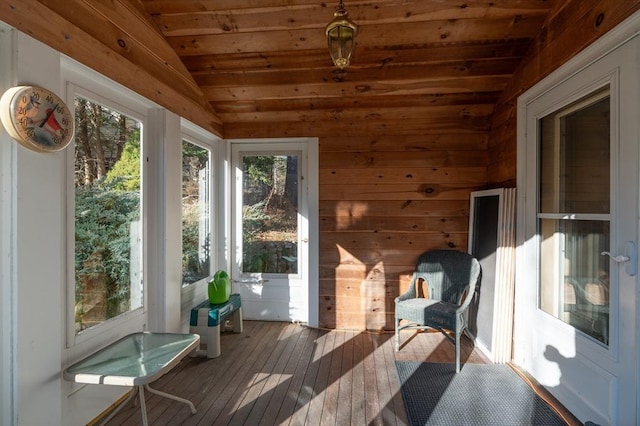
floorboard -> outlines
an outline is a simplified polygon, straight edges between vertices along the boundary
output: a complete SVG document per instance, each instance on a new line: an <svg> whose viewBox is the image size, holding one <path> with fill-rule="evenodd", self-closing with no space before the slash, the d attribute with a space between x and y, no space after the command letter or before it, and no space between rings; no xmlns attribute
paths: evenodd
<svg viewBox="0 0 640 426"><path fill-rule="evenodd" d="M192 415L187 405L146 393L146 404L150 425L290 425L294 426L343 425L407 425L407 420L395 367L395 360L407 361L454 362L454 346L439 332L404 332L401 336L401 351L394 352L394 334L368 332L314 329L291 323L244 321L244 333L223 332L221 336L222 355L218 358L186 357L171 371L152 384L153 388L191 400L198 411ZM139 425L141 420L140 405L128 404L108 425ZM461 355L462 363L490 363L488 359L474 347L470 340L463 337ZM558 404L571 425L578 423Z"/></svg>

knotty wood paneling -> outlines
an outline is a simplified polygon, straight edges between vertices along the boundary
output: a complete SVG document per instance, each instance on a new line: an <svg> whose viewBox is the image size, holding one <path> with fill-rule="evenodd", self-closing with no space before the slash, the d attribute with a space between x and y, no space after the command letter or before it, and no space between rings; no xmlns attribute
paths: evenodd
<svg viewBox="0 0 640 426"><path fill-rule="evenodd" d="M497 41L486 40L483 44L457 45L430 45L427 50L424 45L417 45L413 44L400 49L381 46L374 49L357 50L358 62L378 64L382 66L391 63L404 63L450 61L458 61L462 58L471 61L480 59L502 57L506 58L521 57L525 54L529 46L529 39L509 39ZM318 49L309 49L304 56L292 55L287 52L258 52L240 53L232 55L226 54L215 54L183 57L183 62L195 77L209 73L211 70L230 71L236 69L257 70L282 69L298 67L306 69L327 67L327 52L324 48ZM347 72L334 70L332 79L345 74Z"/></svg>
<svg viewBox="0 0 640 426"><path fill-rule="evenodd" d="M498 94L510 83L511 76L557 0L489 1L473 0L463 3L453 0L406 2L387 0L352 0L347 6L351 17L359 26L356 52L349 69L336 70L327 54L324 28L333 15L334 5L310 0L253 0L249 2L214 1L141 0L143 5L198 84L223 122L225 137L285 137L314 136L322 139L385 135L403 136L487 133Z"/></svg>
<svg viewBox="0 0 640 426"><path fill-rule="evenodd" d="M358 45L351 66L343 71L331 66L322 29L333 16L334 5L311 0L115 0L108 2L45 0L23 0L19 2L0 2L0 19L123 84L201 126L229 139L246 138L319 137L320 283L320 319L323 327L392 329L392 301L421 252L434 248L466 249L469 193L489 187L514 185L516 177L516 97L640 7L640 0L506 0L434 1L352 0L346 6L359 27Z"/></svg>
<svg viewBox="0 0 640 426"><path fill-rule="evenodd" d="M326 137L320 139L320 244L321 256L320 301L321 325L329 327L378 330L393 328L393 300L399 293L400 277L412 269L419 254L432 248L452 248L466 250L467 238L469 192L484 186L486 182L486 134L479 133L461 134L454 131L427 135L413 134L409 136L386 134L351 139Z"/></svg>
<svg viewBox="0 0 640 426"><path fill-rule="evenodd" d="M429 120L413 120L409 131L404 120L392 120L370 132L356 120L341 120L317 120L309 130L309 135L319 136L319 158L320 280L320 326L331 328L382 330L393 330L393 300L399 295L401 282L405 283L419 255L426 250L440 248L466 250L467 245L470 192L485 188L487 180L487 132L456 128L443 130L433 129ZM247 126L243 123L230 123L225 126L225 133L239 138L251 136L266 137L282 136L283 122L264 126ZM354 126L353 136L341 133L345 125ZM354 131L359 125L361 132Z"/></svg>
<svg viewBox="0 0 640 426"><path fill-rule="evenodd" d="M391 128L396 136L413 136L426 133L436 134L488 132L490 125L490 117L479 118L454 116L438 120L425 116L418 119L396 120L390 120L385 117L375 117L364 120L344 121L336 120L329 123L314 121L292 121L225 123L224 128L225 137L229 139L241 138L284 137L299 137L306 136L322 138L335 135L346 136L385 135ZM397 143L403 143L401 137Z"/></svg>
<svg viewBox="0 0 640 426"><path fill-rule="evenodd" d="M640 0L567 0L558 4L556 9L552 11L542 31L532 45L531 52L526 56L503 93L493 115L489 141L489 153L490 161L488 171L489 182L491 187L506 186L515 186L517 173L516 166L517 140L517 97L543 78L640 8Z"/></svg>
<svg viewBox="0 0 640 426"><path fill-rule="evenodd" d="M22 0L18 2L0 1L0 20L28 34L55 49L118 82L151 100L221 136L222 123L204 97L202 92L175 53L169 46L136 1L128 0L114 0L108 8L101 2L82 0L63 1L59 0Z"/></svg>
<svg viewBox="0 0 640 426"><path fill-rule="evenodd" d="M314 0L271 0L258 2L253 1L250 8L246 2L229 1L145 0L146 9L154 16L157 22L168 36L239 33L260 31L280 31L296 28L324 28L314 17L332 13L334 5ZM411 23L429 21L444 21L463 19L479 19L512 18L515 13L525 19L545 17L549 7L543 2L536 0L520 0L516 3L511 0L500 0L489 2L468 2L463 6L456 2L431 2L427 1L415 2L394 2L385 0L367 1L352 0L347 5L351 17L361 23L369 23L382 20L393 22L405 21ZM245 13L232 13L243 8ZM289 7L285 14L284 7Z"/></svg>
<svg viewBox="0 0 640 426"><path fill-rule="evenodd" d="M383 101L375 97L320 97L285 99L277 98L215 102L216 111L226 114L235 113L257 113L261 111L289 111L322 110L333 111L331 118L336 118L335 113L348 108L376 109L378 112L382 104L386 109L395 108L414 108L473 105L485 107L496 102L500 94L497 90L483 93L453 93L446 96L442 96L437 94L415 95L409 97L400 95L386 95ZM469 114L465 109L450 108L450 112L454 113ZM423 114L430 114L432 110L422 110ZM432 111L438 111L435 107ZM343 143L349 140L343 139Z"/></svg>

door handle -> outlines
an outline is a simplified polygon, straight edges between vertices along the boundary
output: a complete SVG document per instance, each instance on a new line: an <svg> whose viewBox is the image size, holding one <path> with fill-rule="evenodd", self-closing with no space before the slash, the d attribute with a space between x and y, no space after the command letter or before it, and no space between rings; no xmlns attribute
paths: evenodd
<svg viewBox="0 0 640 426"><path fill-rule="evenodd" d="M612 260L618 263L622 263L626 262L630 260L630 258L626 256L620 255L615 256L611 254L611 253L607 251L604 251L600 254L609 256Z"/></svg>
<svg viewBox="0 0 640 426"><path fill-rule="evenodd" d="M625 272L631 276L635 276L637 272L637 268L636 247L635 242L631 241L625 241L625 254L615 256L607 251L603 251L600 255L608 255L611 259L617 263L625 263Z"/></svg>

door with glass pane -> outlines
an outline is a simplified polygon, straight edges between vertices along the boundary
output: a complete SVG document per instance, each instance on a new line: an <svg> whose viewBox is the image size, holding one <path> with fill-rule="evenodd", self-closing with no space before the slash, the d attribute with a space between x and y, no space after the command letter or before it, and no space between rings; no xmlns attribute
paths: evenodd
<svg viewBox="0 0 640 426"><path fill-rule="evenodd" d="M273 143L250 143L232 142L233 184L232 220L233 224L233 247L232 278L234 291L240 293L243 306L243 315L246 319L308 322L308 301L307 264L308 252L307 192L304 178L306 167L306 146L303 142Z"/></svg>
<svg viewBox="0 0 640 426"><path fill-rule="evenodd" d="M591 420L599 424L636 424L636 315L638 206L637 75L633 66L634 49L627 44L530 102L526 108L526 155L525 238L520 243L525 254L519 258L519 285L526 287L520 306L524 308L522 325L519 332L526 349L520 362L571 411L583 421Z"/></svg>

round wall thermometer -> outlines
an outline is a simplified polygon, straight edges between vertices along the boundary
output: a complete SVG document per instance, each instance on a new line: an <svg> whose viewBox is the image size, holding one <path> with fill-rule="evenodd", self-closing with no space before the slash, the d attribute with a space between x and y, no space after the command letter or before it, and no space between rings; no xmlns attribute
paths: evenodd
<svg viewBox="0 0 640 426"><path fill-rule="evenodd" d="M9 135L28 148L40 152L52 152L64 149L70 142L74 134L74 122L71 112L65 103L53 92L44 88L35 86L17 86L7 90L0 99L0 118Z"/></svg>

